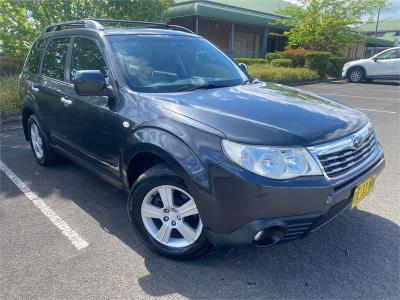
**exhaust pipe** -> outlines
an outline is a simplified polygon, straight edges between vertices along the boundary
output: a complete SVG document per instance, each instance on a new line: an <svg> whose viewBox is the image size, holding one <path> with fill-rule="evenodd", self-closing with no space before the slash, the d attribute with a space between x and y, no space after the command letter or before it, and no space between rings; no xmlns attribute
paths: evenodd
<svg viewBox="0 0 400 300"><path fill-rule="evenodd" d="M256 233L253 240L256 245L260 247L264 247L273 245L277 243L284 236L285 228L284 226L270 226L272 227L267 227L264 229Z"/></svg>

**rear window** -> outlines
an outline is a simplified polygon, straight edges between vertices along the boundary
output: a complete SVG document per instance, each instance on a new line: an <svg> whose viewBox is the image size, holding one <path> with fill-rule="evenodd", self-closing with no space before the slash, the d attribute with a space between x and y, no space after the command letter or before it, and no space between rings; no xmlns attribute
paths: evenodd
<svg viewBox="0 0 400 300"><path fill-rule="evenodd" d="M42 74L51 78L60 80L64 80L64 72L69 42L69 38L58 38L50 40L47 49L44 59L43 64Z"/></svg>
<svg viewBox="0 0 400 300"><path fill-rule="evenodd" d="M40 65L43 52L46 44L46 40L38 40L33 46L28 57L25 70L31 73L36 74L39 72Z"/></svg>

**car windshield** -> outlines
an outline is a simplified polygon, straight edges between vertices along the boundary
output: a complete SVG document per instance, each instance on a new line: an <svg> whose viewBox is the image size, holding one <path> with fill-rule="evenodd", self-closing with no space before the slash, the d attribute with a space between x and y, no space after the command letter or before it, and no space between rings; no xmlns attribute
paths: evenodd
<svg viewBox="0 0 400 300"><path fill-rule="evenodd" d="M118 35L109 36L109 40L118 59L125 72L128 83L131 89L140 92L153 92L157 93L186 91L203 88L214 88L238 85L246 82L248 78L235 63L214 45L202 38L168 35Z"/></svg>

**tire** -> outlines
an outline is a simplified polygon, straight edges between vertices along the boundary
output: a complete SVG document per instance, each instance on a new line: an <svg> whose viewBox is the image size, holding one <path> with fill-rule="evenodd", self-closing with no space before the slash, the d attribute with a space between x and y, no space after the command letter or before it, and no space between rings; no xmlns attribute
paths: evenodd
<svg viewBox="0 0 400 300"><path fill-rule="evenodd" d="M200 217L195 203L183 181L178 175L165 164L160 164L151 168L141 175L133 185L129 194L128 205L128 212L130 220L133 226L146 246L155 252L166 257L174 259L183 260L192 259L201 255L207 251L210 245L205 236ZM170 197L167 197L168 191L173 191Z"/></svg>
<svg viewBox="0 0 400 300"><path fill-rule="evenodd" d="M31 149L36 160L40 165L45 166L50 166L54 164L58 159L58 154L52 150L48 141L40 126L38 121L35 115L31 115L28 120L28 130L29 138Z"/></svg>
<svg viewBox="0 0 400 300"><path fill-rule="evenodd" d="M354 67L349 70L348 73L347 77L349 81L354 83L358 83L362 82L365 78L365 70L360 67Z"/></svg>

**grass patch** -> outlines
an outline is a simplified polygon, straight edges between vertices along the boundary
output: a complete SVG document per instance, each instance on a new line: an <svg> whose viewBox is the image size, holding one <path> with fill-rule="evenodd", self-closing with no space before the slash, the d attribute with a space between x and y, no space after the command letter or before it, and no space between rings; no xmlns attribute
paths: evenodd
<svg viewBox="0 0 400 300"><path fill-rule="evenodd" d="M250 75L260 80L265 81L279 83L303 82L316 80L320 78L317 72L311 70L306 68L297 68L279 67L273 66L269 64L254 64L248 66L249 72Z"/></svg>
<svg viewBox="0 0 400 300"><path fill-rule="evenodd" d="M20 114L22 105L18 93L18 81L17 76L2 76L0 79L0 117L1 119Z"/></svg>

